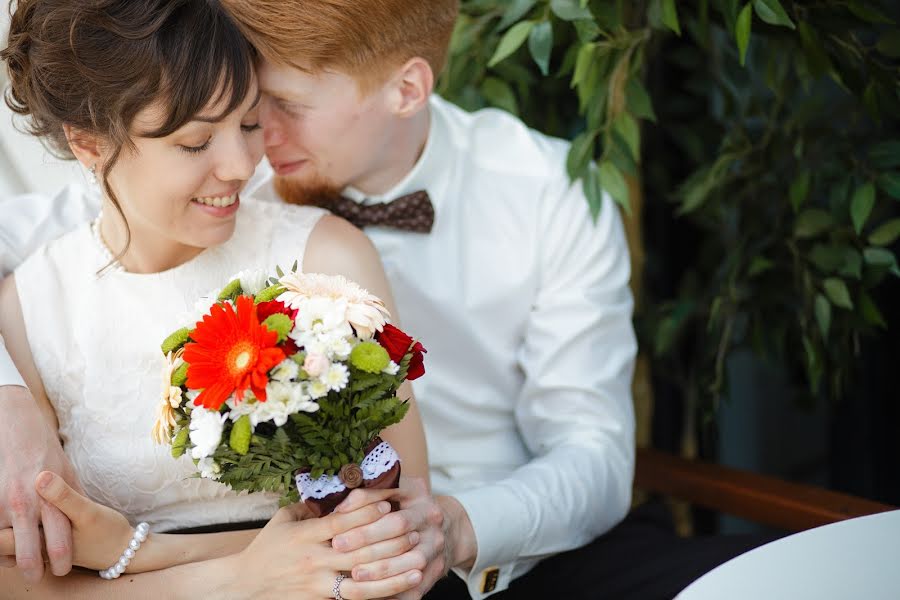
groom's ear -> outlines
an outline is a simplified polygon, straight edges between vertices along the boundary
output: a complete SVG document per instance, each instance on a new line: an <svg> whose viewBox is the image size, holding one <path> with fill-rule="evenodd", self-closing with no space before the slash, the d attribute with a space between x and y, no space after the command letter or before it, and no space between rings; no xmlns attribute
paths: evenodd
<svg viewBox="0 0 900 600"><path fill-rule="evenodd" d="M64 124L63 129L69 146L76 159L84 165L87 169L98 164L101 160L101 154L102 146L98 137L94 135L66 124Z"/></svg>
<svg viewBox="0 0 900 600"><path fill-rule="evenodd" d="M393 112L399 117L409 117L417 113L426 105L434 87L434 74L427 60L420 57L415 57L410 59L397 70L391 82L392 87L391 102Z"/></svg>

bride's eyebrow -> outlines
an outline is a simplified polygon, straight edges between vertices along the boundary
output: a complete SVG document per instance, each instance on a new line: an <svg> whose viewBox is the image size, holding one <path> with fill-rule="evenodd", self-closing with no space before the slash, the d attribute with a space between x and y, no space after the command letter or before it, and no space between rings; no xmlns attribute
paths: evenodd
<svg viewBox="0 0 900 600"><path fill-rule="evenodd" d="M225 119L230 113L223 114L212 117L207 117L199 115L195 116L191 119L191 122L195 121L199 122L215 124L219 123ZM248 109L248 112L256 107L260 102L262 91L257 87L257 93L254 101Z"/></svg>

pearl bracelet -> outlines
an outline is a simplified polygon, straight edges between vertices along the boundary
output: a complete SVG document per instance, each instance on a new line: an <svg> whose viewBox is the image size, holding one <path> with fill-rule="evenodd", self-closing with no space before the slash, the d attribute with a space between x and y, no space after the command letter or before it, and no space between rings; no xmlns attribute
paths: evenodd
<svg viewBox="0 0 900 600"><path fill-rule="evenodd" d="M149 524L145 522L141 522L136 527L132 538L116 564L105 570L99 571L99 575L104 579L110 580L118 578L124 572L143 542L147 539L149 532Z"/></svg>

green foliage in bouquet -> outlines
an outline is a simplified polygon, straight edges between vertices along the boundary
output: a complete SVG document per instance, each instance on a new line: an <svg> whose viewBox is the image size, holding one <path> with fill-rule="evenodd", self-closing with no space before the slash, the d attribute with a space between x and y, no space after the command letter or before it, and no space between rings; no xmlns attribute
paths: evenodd
<svg viewBox="0 0 900 600"><path fill-rule="evenodd" d="M841 395L850 385L862 338L889 327L879 307L879 293L888 278L900 275L895 254L900 228L900 141L898 137L900 33L898 4L873 0L812 1L766 0L463 0L460 20L453 37L450 63L438 91L469 110L492 106L508 110L539 130L574 140L567 164L570 176L581 184L594 215L600 208L601 189L627 210L631 207L629 177L643 184L647 211L665 210L696 235L696 256L683 272L673 275L675 294L645 298L638 321L642 347L657 356L657 371L671 376L697 404L714 407L727 388L725 364L732 350L743 346L805 374L807 396ZM647 266L663 260L671 248L650 249Z"/></svg>

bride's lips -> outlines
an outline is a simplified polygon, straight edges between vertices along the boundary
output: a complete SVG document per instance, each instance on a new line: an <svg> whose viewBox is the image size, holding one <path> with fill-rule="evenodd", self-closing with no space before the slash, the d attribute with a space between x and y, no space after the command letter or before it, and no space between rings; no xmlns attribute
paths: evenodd
<svg viewBox="0 0 900 600"><path fill-rule="evenodd" d="M272 166L276 174L280 176L284 176L292 173L300 169L307 161L305 160L298 160L300 161L286 162L273 162Z"/></svg>
<svg viewBox="0 0 900 600"><path fill-rule="evenodd" d="M211 198L213 197L199 198L195 198L191 201L194 206L208 214L215 217L224 218L234 215L237 211L240 205L240 200L239 193L236 192L230 196Z"/></svg>

